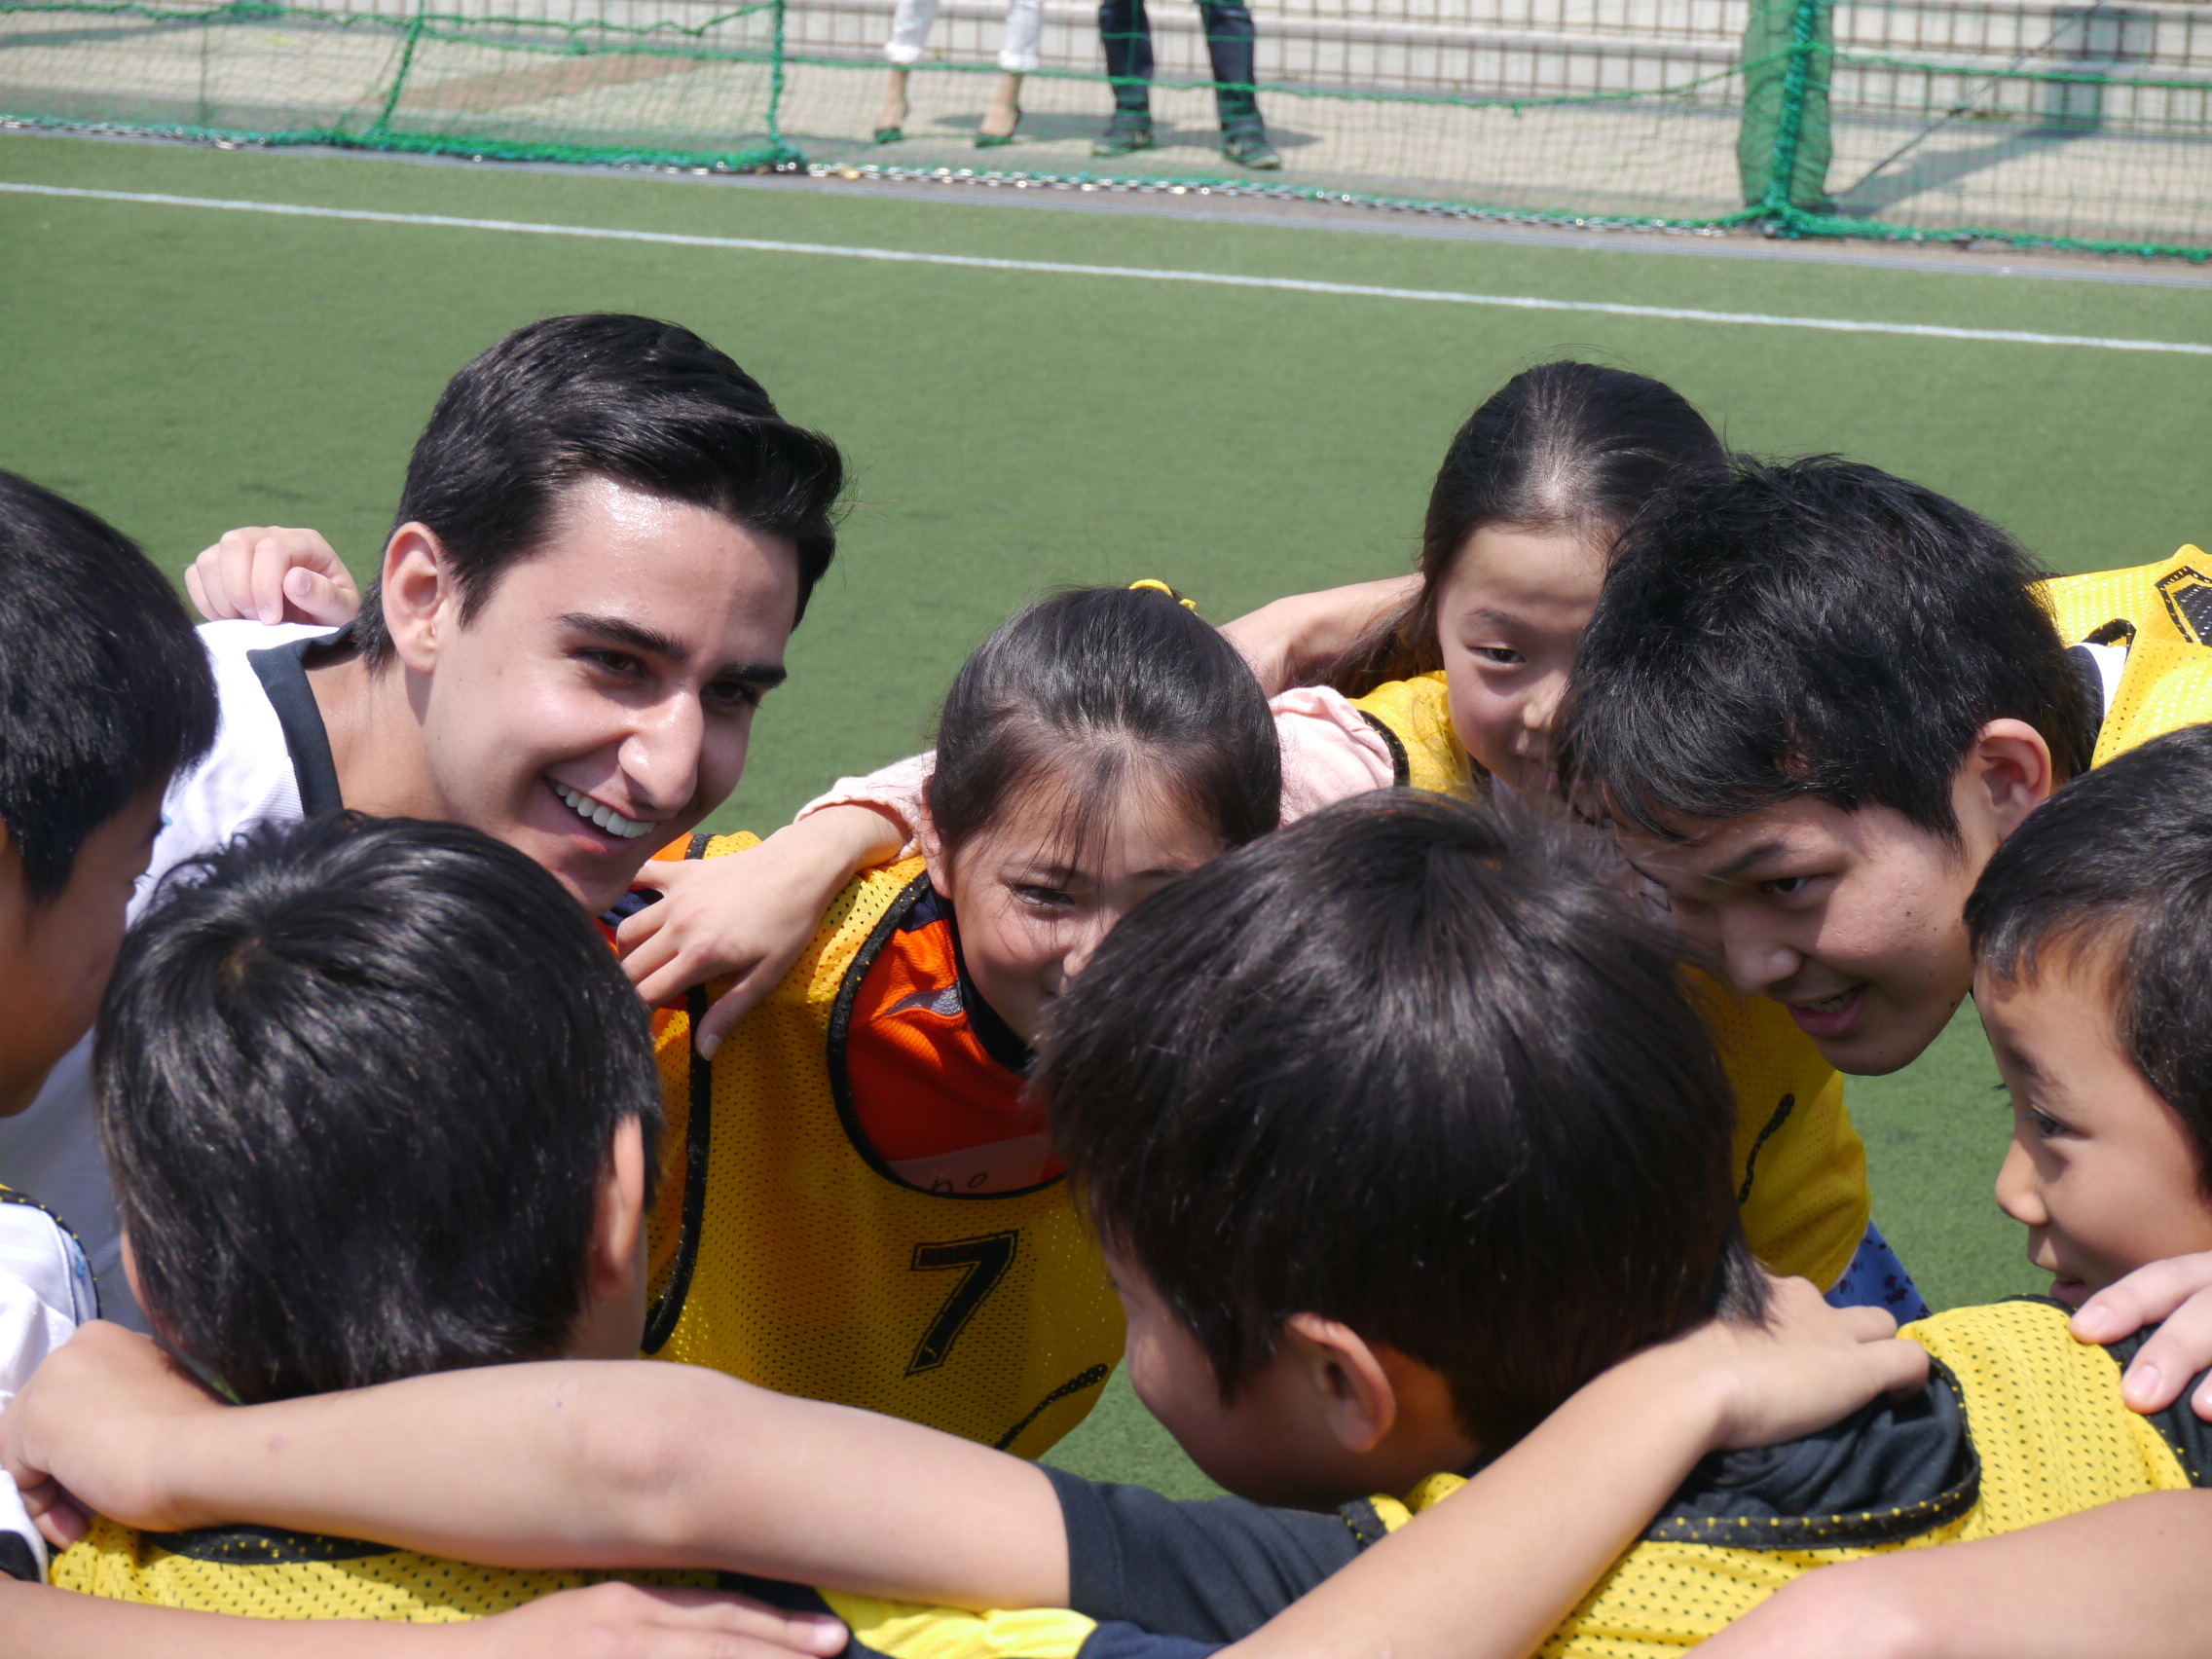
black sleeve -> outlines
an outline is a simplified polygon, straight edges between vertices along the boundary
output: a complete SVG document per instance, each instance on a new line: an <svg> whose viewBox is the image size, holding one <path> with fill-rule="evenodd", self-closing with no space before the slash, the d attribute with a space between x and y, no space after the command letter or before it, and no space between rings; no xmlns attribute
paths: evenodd
<svg viewBox="0 0 2212 1659"><path fill-rule="evenodd" d="M1153 1633L1222 1643L1240 1640L1350 1560L1384 1530L1367 1504L1332 1513L1272 1509L1235 1498L1175 1502L1144 1488L1093 1482L1043 1465L1060 1499L1068 1541L1071 1608L1103 1623L1123 1620Z"/></svg>

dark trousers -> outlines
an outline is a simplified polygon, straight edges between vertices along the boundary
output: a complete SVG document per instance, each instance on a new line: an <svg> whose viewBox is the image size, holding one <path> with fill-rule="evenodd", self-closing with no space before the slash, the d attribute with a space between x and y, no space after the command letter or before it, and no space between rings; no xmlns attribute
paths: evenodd
<svg viewBox="0 0 2212 1659"><path fill-rule="evenodd" d="M1254 27L1245 0L1198 0L1206 39L1223 130L1259 129L1262 125L1254 91ZM1149 89L1156 68L1145 0L1100 0L1099 24L1109 75L1113 82L1118 113L1149 114Z"/></svg>

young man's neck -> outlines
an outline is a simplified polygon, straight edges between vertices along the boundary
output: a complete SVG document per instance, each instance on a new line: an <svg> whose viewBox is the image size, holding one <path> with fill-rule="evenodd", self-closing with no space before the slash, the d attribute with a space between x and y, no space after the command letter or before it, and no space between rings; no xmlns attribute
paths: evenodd
<svg viewBox="0 0 2212 1659"><path fill-rule="evenodd" d="M395 663L373 672L357 651L350 651L306 672L327 734L342 801L347 808L374 815L444 820L454 816L430 771L424 743L419 701L428 690Z"/></svg>

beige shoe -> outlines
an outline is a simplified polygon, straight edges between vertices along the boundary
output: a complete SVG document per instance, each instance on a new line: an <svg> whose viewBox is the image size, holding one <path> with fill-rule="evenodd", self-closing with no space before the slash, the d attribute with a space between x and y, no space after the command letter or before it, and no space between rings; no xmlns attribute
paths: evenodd
<svg viewBox="0 0 2212 1659"><path fill-rule="evenodd" d="M983 117L975 142L977 147L998 147L1012 142L1021 117L1018 96L1022 76L1007 72L1000 77L991 104Z"/></svg>

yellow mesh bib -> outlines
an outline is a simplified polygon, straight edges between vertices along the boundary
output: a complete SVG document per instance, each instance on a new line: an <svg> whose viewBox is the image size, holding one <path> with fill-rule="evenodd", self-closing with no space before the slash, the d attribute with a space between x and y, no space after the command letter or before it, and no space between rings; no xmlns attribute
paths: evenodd
<svg viewBox="0 0 2212 1659"><path fill-rule="evenodd" d="M98 1517L87 1537L54 1558L49 1580L59 1588L118 1601L259 1618L451 1622L496 1614L557 1591L621 1578L659 1584L712 1586L713 1572L527 1571L481 1567L351 1541L244 1528L168 1536L138 1532Z"/></svg>
<svg viewBox="0 0 2212 1659"><path fill-rule="evenodd" d="M916 859L858 876L833 902L806 954L702 1068L691 1051L688 1012L665 1012L655 1023L669 1119L661 1194L648 1233L657 1299L647 1325L647 1352L711 1367L775 1390L874 1410L1035 1457L1088 1416L1124 1346L1123 1315L1095 1246L1074 1211L1063 1179L1019 1192L964 1195L925 1191L903 1183L862 1152L832 1088L831 1047L841 1040L839 1014L908 902L923 866ZM708 858L757 844L748 835L706 843Z"/></svg>
<svg viewBox="0 0 2212 1659"><path fill-rule="evenodd" d="M2168 560L2153 565L2053 579L2042 588L2063 640L2070 645L2086 641L2126 645L2126 662L2107 706L2091 763L2100 764L2165 732L2212 719L2212 559L2194 546L2185 546Z"/></svg>

